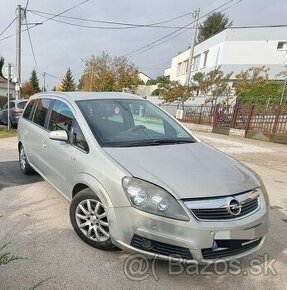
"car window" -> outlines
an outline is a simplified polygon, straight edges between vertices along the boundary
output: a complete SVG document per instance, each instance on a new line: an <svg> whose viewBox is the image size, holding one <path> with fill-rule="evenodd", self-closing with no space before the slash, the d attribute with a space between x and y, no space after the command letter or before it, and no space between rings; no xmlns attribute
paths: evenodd
<svg viewBox="0 0 287 290"><path fill-rule="evenodd" d="M25 101L17 103L17 108L23 109L25 106L27 102L28 101Z"/></svg>
<svg viewBox="0 0 287 290"><path fill-rule="evenodd" d="M10 109L14 108L15 106L15 102L11 101L10 103L9 101L9 105Z"/></svg>
<svg viewBox="0 0 287 290"><path fill-rule="evenodd" d="M80 128L78 123L74 120L73 126L73 130L72 143L73 145L86 152L90 151L89 150L88 144Z"/></svg>
<svg viewBox="0 0 287 290"><path fill-rule="evenodd" d="M51 114L49 123L48 128L50 131L63 130L67 131L67 133L70 133L72 124L73 116L73 114L70 108L64 102L57 100L56 100L53 106Z"/></svg>
<svg viewBox="0 0 287 290"><path fill-rule="evenodd" d="M31 113L34 105L36 101L35 100L31 100L33 101L30 101L25 109L25 111L24 111L22 116L27 119L31 120L32 115Z"/></svg>
<svg viewBox="0 0 287 290"><path fill-rule="evenodd" d="M34 115L33 120L33 122L43 127L44 127L46 118L51 100L49 99L38 99L36 106Z"/></svg>

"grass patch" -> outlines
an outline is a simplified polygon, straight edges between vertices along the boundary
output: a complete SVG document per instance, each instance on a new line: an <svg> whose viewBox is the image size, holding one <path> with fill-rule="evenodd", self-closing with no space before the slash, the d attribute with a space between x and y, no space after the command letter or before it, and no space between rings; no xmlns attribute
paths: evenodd
<svg viewBox="0 0 287 290"><path fill-rule="evenodd" d="M8 130L4 128L0 128L0 139L2 138L15 137L17 135L17 131L16 129L12 129Z"/></svg>
<svg viewBox="0 0 287 290"><path fill-rule="evenodd" d="M0 246L0 266L5 265L15 260L24 259L26 258L24 258L19 256L11 255L11 253L10 252L6 252L5 249L9 243L6 244L2 246Z"/></svg>
<svg viewBox="0 0 287 290"><path fill-rule="evenodd" d="M44 279L40 281L36 284L28 289L29 290L34 290L40 287L46 282L51 279L55 277L50 277L45 279Z"/></svg>

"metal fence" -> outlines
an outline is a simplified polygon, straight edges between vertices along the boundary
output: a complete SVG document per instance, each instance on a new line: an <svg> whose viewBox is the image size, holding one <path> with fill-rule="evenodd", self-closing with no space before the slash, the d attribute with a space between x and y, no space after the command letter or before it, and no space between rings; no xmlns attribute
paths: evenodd
<svg viewBox="0 0 287 290"><path fill-rule="evenodd" d="M176 105L161 105L162 108L174 116L175 116L178 109L183 109L183 117L180 121L203 125L209 125L213 127L213 131L218 133L229 134L230 128L240 129L245 130L245 136L247 137L282 143L287 143L287 107L277 106L267 108L257 105L243 105L237 104L233 106L213 105L200 105L184 106L184 108Z"/></svg>

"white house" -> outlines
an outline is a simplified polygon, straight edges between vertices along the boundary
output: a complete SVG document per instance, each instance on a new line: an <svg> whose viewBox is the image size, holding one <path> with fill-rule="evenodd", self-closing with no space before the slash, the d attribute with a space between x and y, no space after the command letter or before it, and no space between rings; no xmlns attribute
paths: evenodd
<svg viewBox="0 0 287 290"><path fill-rule="evenodd" d="M149 80L153 79L142 72L139 72L138 75L139 79L143 81L145 83Z"/></svg>
<svg viewBox="0 0 287 290"><path fill-rule="evenodd" d="M252 67L265 66L269 68L269 79L280 79L276 75L285 69L287 64L287 26L275 26L273 27L230 27L195 46L194 51L192 65L192 75L198 72L208 72L220 66L222 71L225 73L233 72L232 79L235 79L235 75L243 70L244 71ZM171 67L165 70L164 75L169 77L172 80L176 80L183 84L186 82L188 62L190 53L190 49L188 49L172 58Z"/></svg>

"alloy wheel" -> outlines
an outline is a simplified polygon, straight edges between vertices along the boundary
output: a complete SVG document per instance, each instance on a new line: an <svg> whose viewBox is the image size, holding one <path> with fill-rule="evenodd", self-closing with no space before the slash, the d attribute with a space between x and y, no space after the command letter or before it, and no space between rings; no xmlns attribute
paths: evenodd
<svg viewBox="0 0 287 290"><path fill-rule="evenodd" d="M94 241L103 242L109 239L109 226L106 213L104 208L101 202L97 200L93 199L85 199L78 204L76 208L75 215L77 224L82 233L88 238Z"/></svg>

